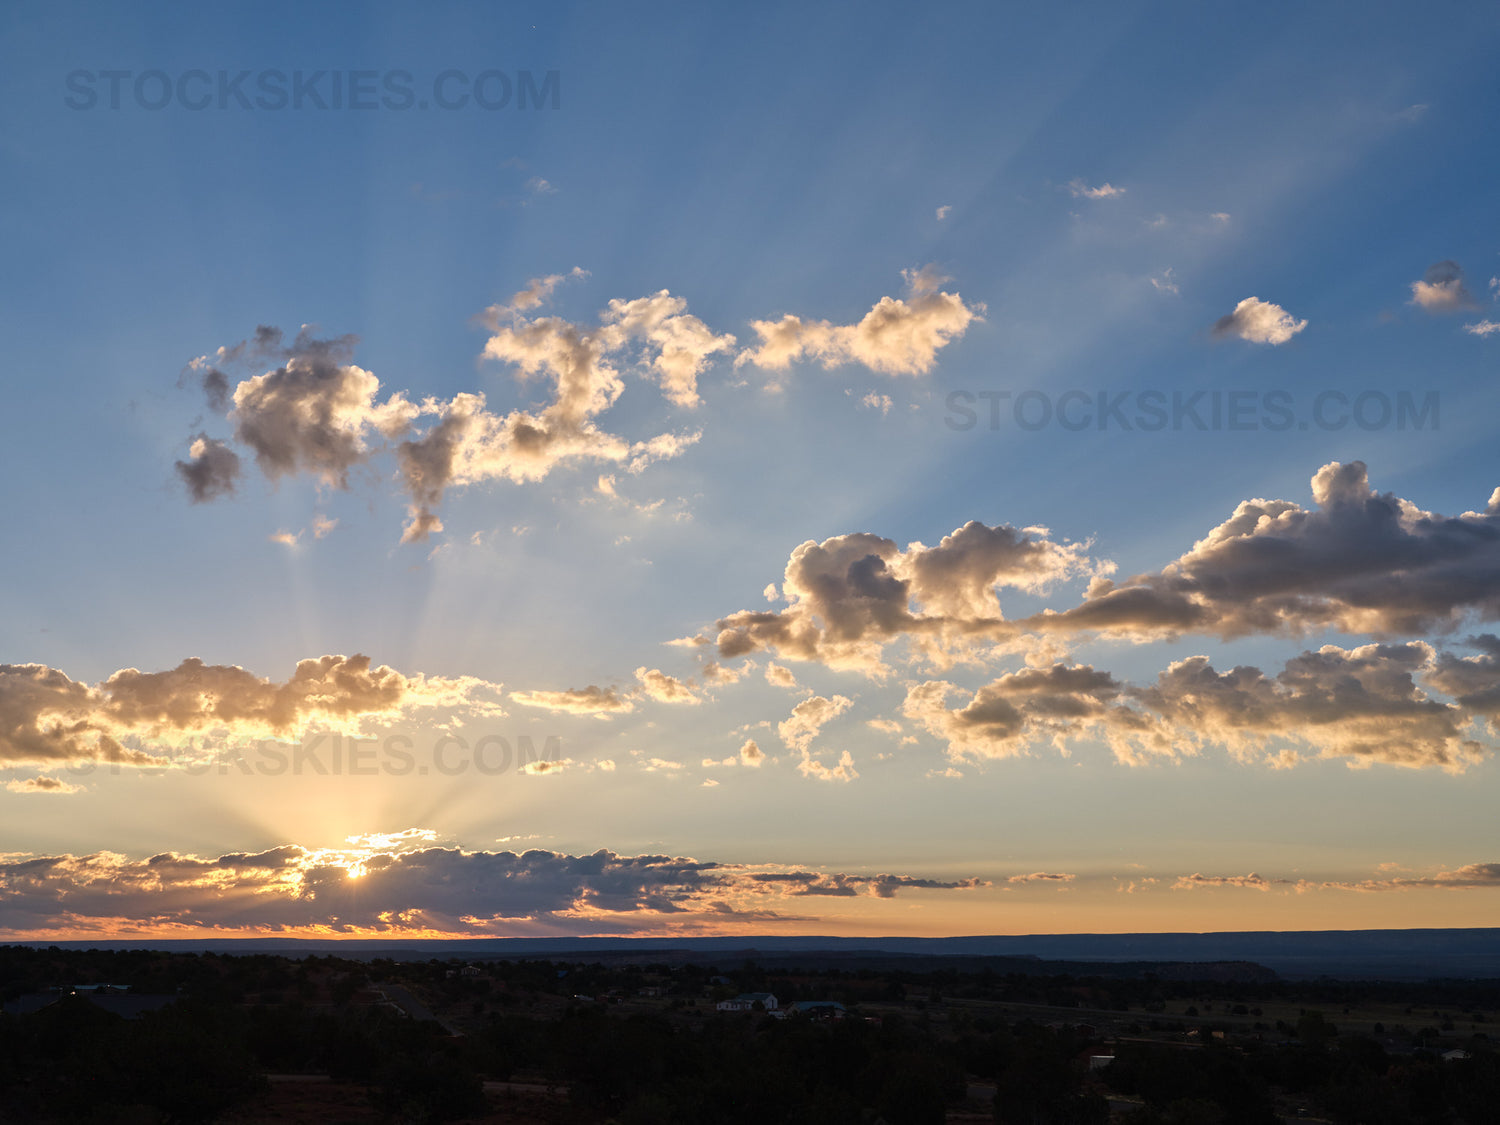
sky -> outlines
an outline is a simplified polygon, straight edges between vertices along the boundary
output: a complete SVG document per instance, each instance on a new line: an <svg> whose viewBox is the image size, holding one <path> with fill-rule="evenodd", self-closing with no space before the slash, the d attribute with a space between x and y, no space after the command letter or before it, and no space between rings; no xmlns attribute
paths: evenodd
<svg viewBox="0 0 1500 1125"><path fill-rule="evenodd" d="M0 939L996 934L1499 925L1500 459L1493 439L1500 332L1496 57L1500 18L1490 6L1264 4L1255 13L1185 4L756 4L119 5L24 2L0 12L0 327L7 342L0 428L6 580L0 598Z"/></svg>

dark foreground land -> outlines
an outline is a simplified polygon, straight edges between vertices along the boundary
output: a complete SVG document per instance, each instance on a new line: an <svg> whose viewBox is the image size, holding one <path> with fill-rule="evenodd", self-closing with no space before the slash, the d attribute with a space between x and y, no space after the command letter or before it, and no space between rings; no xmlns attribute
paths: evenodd
<svg viewBox="0 0 1500 1125"><path fill-rule="evenodd" d="M1377 981L1285 980L1262 966L1243 962L1086 965L975 956L955 958L777 952L755 960L706 956L639 964L633 958L361 960L329 956L0 947L0 1122L261 1123L511 1122L516 1123L934 1125L950 1122L1171 1125L1254 1125L1294 1119L1373 1125L1500 1122L1500 1058L1490 1037L1500 1008L1500 980ZM744 1011L720 1011L718 1004L751 994Z"/></svg>

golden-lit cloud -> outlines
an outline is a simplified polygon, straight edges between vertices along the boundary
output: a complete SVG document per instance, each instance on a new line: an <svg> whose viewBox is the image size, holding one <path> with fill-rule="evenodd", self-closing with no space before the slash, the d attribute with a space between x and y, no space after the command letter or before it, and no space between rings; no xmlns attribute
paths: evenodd
<svg viewBox="0 0 1500 1125"><path fill-rule="evenodd" d="M1471 710L1432 697L1417 682L1424 675L1440 678L1453 662L1441 662L1430 645L1416 642L1400 645L1371 644L1350 650L1331 645L1292 658L1274 678L1249 665L1219 673L1204 655L1173 662L1151 685L1131 685L1086 665L1023 669L992 681L952 708L949 697L968 694L951 682L931 681L910 685L902 712L946 745L951 759L1015 757L1047 744L1060 751L1085 740L1102 741L1122 763L1137 764L1220 748L1241 759L1292 765L1300 755L1340 759L1358 767L1376 763L1459 772L1490 753L1470 732Z"/></svg>
<svg viewBox="0 0 1500 1125"><path fill-rule="evenodd" d="M1423 278L1410 284L1412 295L1409 303L1431 313L1449 313L1474 308L1475 304L1471 294L1466 287L1462 268L1455 261L1445 260L1428 267Z"/></svg>
<svg viewBox="0 0 1500 1125"><path fill-rule="evenodd" d="M858 323L838 326L826 320L807 320L789 313L776 320L751 321L751 326L761 340L759 346L741 351L735 362L781 371L804 359L828 368L856 362L874 371L890 375L925 375L933 369L937 352L953 340L962 337L972 322L982 318L983 304L966 304L959 294L940 290L946 280L930 265L921 269L903 271L907 284L906 298L883 297Z"/></svg>
<svg viewBox="0 0 1500 1125"><path fill-rule="evenodd" d="M1234 337L1254 343L1273 345L1285 344L1307 327L1307 320L1298 320L1280 306L1251 296L1240 301L1232 312L1219 319L1213 327L1213 335L1220 337Z"/></svg>
<svg viewBox="0 0 1500 1125"><path fill-rule="evenodd" d="M838 536L819 543L809 540L795 549L785 569L782 595L788 604L783 610L746 610L719 620L715 643L722 659L767 650L787 658L882 674L885 647L901 639L910 640L914 656L941 667L974 658L981 640L1015 636L1016 629L1005 621L997 592L1002 587L1035 594L1071 577L1103 575L1113 567L1087 557L1088 543L1054 542L1045 528L990 527L973 520L930 548L917 541L903 550L894 541L866 533Z"/></svg>
<svg viewBox="0 0 1500 1125"><path fill-rule="evenodd" d="M403 674L358 654L353 656L331 655L299 662L289 679L279 682L260 677L239 666L210 665L191 657L169 671L146 673L127 668L92 686L72 681L60 671L40 665L0 665L0 766L76 761L101 761L140 766L170 764L171 759L129 745L149 743L157 748L182 741L183 736L213 733L231 740L296 737L316 726L355 733L366 720L395 721L427 708L489 716L504 715L498 700L499 686L470 677L446 678Z"/></svg>
<svg viewBox="0 0 1500 1125"><path fill-rule="evenodd" d="M1020 623L1037 632L1091 631L1132 640L1149 640L1199 632L1229 638L1258 634L1303 635L1326 628L1367 635L1412 635L1453 630L1471 613L1486 621L1500 618L1500 488L1493 491L1484 510L1451 517L1425 511L1410 501L1371 489L1364 462L1325 464L1311 479L1314 509L1286 500L1251 499L1241 502L1231 517L1156 574L1139 575L1118 583L1102 577L1093 581L1082 604L1060 613L1045 612Z"/></svg>
<svg viewBox="0 0 1500 1125"><path fill-rule="evenodd" d="M781 899L821 895L888 899L909 891L965 891L989 885L977 878L942 880L904 874L842 874L766 865L730 865L665 855L622 855L603 849L586 856L539 850L490 852L435 845L436 834L426 830L348 839L342 847L311 848L291 843L256 853L233 853L211 858L170 852L137 859L116 852L0 857L0 901L5 904L6 936L72 929L81 932L261 932L341 935L410 933L458 936L609 931L616 922L620 932L677 925L778 919L765 909Z"/></svg>

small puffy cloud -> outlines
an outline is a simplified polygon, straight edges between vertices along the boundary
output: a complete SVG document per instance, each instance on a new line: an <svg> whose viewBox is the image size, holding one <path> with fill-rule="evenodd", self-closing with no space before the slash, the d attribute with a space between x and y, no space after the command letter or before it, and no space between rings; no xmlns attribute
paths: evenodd
<svg viewBox="0 0 1500 1125"><path fill-rule="evenodd" d="M869 392L862 396L860 403L862 408L878 410L883 415L888 415L893 406L893 402L890 396L873 392Z"/></svg>
<svg viewBox="0 0 1500 1125"><path fill-rule="evenodd" d="M1070 193L1074 198L1102 199L1115 197L1125 194L1126 189L1122 187L1117 187L1107 182L1095 187L1088 186L1082 179L1073 179L1067 186Z"/></svg>
<svg viewBox="0 0 1500 1125"><path fill-rule="evenodd" d="M940 291L945 279L930 266L905 272L908 293L904 299L885 296L855 325L835 325L825 320L806 320L788 313L777 321L752 321L751 326L760 338L760 346L740 352L735 364L749 364L780 371L805 358L828 368L854 362L887 375L925 375L932 370L938 349L963 336L972 322L982 317L983 304L966 304L959 294Z"/></svg>
<svg viewBox="0 0 1500 1125"><path fill-rule="evenodd" d="M305 326L288 347L272 349L282 366L243 381L233 390L231 418L237 442L250 448L260 469L271 480L300 473L311 474L330 487L347 488L349 472L368 458L371 433L393 439L408 430L419 410L399 393L380 403L380 382L374 375L350 362L357 339L351 336L325 340L314 337L310 326Z"/></svg>
<svg viewBox="0 0 1500 1125"><path fill-rule="evenodd" d="M1473 324L1465 325L1464 330L1468 333L1481 337L1485 337L1500 332L1500 322L1483 319Z"/></svg>
<svg viewBox="0 0 1500 1125"><path fill-rule="evenodd" d="M942 205L936 208L935 214L937 221L944 221L951 213L953 209L951 205Z"/></svg>
<svg viewBox="0 0 1500 1125"><path fill-rule="evenodd" d="M187 488L192 503L206 503L234 493L241 474L241 465L239 456L224 443L211 438L200 432L190 444L188 460L175 461L175 470Z"/></svg>
<svg viewBox="0 0 1500 1125"><path fill-rule="evenodd" d="M773 661L768 663L764 672L765 681L773 686L791 689L795 689L798 685L794 674L784 666L777 664Z"/></svg>
<svg viewBox="0 0 1500 1125"><path fill-rule="evenodd" d="M579 689L518 691L510 694L511 699L521 705L568 713L608 718L613 715L633 711L634 704L629 697L622 695L614 688L605 689L594 685Z"/></svg>
<svg viewBox="0 0 1500 1125"><path fill-rule="evenodd" d="M1466 287L1462 268L1454 261L1444 260L1429 267L1421 280L1410 283L1412 295L1409 303L1431 313L1448 313L1473 308L1475 302Z"/></svg>
<svg viewBox="0 0 1500 1125"><path fill-rule="evenodd" d="M684 703L695 704L701 701L699 696L687 684L659 670L648 669L643 666L635 670L635 677L641 685L640 693L653 701L667 703Z"/></svg>
<svg viewBox="0 0 1500 1125"><path fill-rule="evenodd" d="M794 750L806 751L823 726L852 707L852 700L844 696L836 695L831 698L814 696L799 703L794 707L789 718L778 724L778 734L785 745Z"/></svg>
<svg viewBox="0 0 1500 1125"><path fill-rule="evenodd" d="M859 776L850 753L847 749L842 752L837 764L831 767L824 765L821 761L811 758L810 752L804 750L797 769L805 776L824 781L833 781L850 782Z"/></svg>
<svg viewBox="0 0 1500 1125"><path fill-rule="evenodd" d="M521 772L528 775L539 776L560 773L576 764L573 759L563 759L539 760L527 763L521 767Z"/></svg>
<svg viewBox="0 0 1500 1125"><path fill-rule="evenodd" d="M69 795L84 791L82 787L45 775L22 779L13 779L7 782L6 787L7 791L20 794Z"/></svg>
<svg viewBox="0 0 1500 1125"><path fill-rule="evenodd" d="M315 538L321 539L327 536L338 526L339 520L335 518L330 518L318 513L314 519L312 527Z"/></svg>
<svg viewBox="0 0 1500 1125"><path fill-rule="evenodd" d="M608 339L622 343L631 338L640 338L656 353L649 362L667 399L679 406L691 408L700 404L696 381L713 355L731 351L737 341L733 335L713 333L699 318L686 314L687 301L662 290L652 296L631 301L612 300L603 318Z"/></svg>
<svg viewBox="0 0 1500 1125"><path fill-rule="evenodd" d="M1170 293L1175 295L1180 294L1180 288L1174 277L1174 270L1168 267L1160 276L1151 276L1150 281L1156 291Z"/></svg>
<svg viewBox="0 0 1500 1125"><path fill-rule="evenodd" d="M268 541L289 547L298 547L301 532L293 533L284 529L280 529L267 536Z"/></svg>
<svg viewBox="0 0 1500 1125"><path fill-rule="evenodd" d="M1253 296L1239 302L1233 312L1219 319L1211 330L1216 337L1234 337L1254 343L1273 345L1285 344L1308 325L1306 320L1297 320L1279 305L1262 301Z"/></svg>
<svg viewBox="0 0 1500 1125"><path fill-rule="evenodd" d="M742 746L739 752L739 761L743 766L751 768L759 768L765 760L765 754L753 739L748 739Z"/></svg>

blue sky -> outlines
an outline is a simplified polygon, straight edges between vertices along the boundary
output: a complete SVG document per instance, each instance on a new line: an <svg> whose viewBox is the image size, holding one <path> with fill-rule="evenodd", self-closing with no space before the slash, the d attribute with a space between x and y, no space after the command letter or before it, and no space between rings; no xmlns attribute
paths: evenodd
<svg viewBox="0 0 1500 1125"><path fill-rule="evenodd" d="M9 581L0 590L0 932L49 936L270 928L335 932L1017 932L1491 923L1499 875L1492 844L1499 555L1493 422L1500 260L1493 210L1496 16L1485 7L1274 5L1246 13L1198 6L768 5L734 13L690 5L154 6L20 4L6 9L0 89L7 409L0 413ZM374 773L273 773L264 749L355 736L378 748ZM257 91L319 72L318 98L356 72L373 75L375 108L258 108ZM551 768L437 770L439 739L550 746ZM1248 424L1140 426L1142 408L1239 394ZM393 773L390 740L403 737L428 773ZM568 363L583 389L574 415L555 385ZM520 109L522 74L557 97ZM534 457L515 434L534 421L546 436ZM472 902L436 894L461 871ZM307 422L347 392L337 425Z"/></svg>

